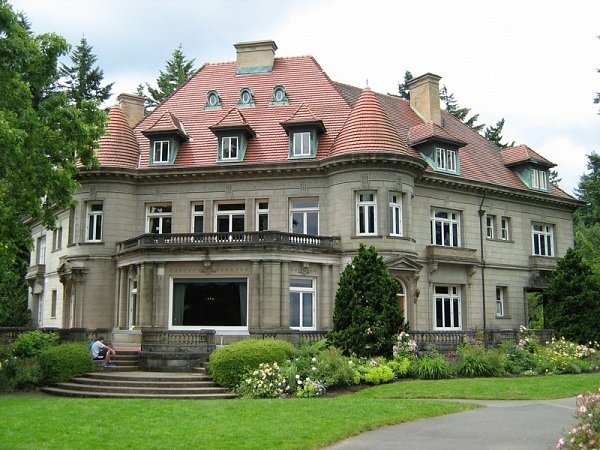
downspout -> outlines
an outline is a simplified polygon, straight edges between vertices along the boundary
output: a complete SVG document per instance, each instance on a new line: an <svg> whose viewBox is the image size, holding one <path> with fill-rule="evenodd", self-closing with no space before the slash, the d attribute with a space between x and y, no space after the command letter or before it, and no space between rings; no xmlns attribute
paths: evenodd
<svg viewBox="0 0 600 450"><path fill-rule="evenodd" d="M485 289L485 268L484 249L483 226L483 217L486 211L483 208L483 204L488 190L484 190L483 196L481 200L480 206L478 212L479 216L480 238L481 267L481 273L482 279L481 283L482 287L482 301L483 323L483 331L485 337L486 329L486 312Z"/></svg>

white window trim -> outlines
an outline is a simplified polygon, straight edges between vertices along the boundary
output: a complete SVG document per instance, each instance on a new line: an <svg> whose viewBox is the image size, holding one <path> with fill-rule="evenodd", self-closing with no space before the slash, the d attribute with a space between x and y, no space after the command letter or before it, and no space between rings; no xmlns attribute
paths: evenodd
<svg viewBox="0 0 600 450"><path fill-rule="evenodd" d="M436 285L434 288L433 304L434 318L433 330L462 330L462 319L461 315L462 303L460 286L456 285ZM451 309L450 323L458 322L458 326L450 325L452 326L437 326L437 300L439 297L444 303L446 298L450 301ZM447 294L438 294L434 291L436 287L447 287L450 292ZM457 300L457 311L454 311L454 300ZM445 312L445 308L442 306L442 312ZM456 321L455 319L456 315L458 316Z"/></svg>
<svg viewBox="0 0 600 450"><path fill-rule="evenodd" d="M440 170L453 173L457 173L457 151L440 147L435 147L435 155L437 168Z"/></svg>
<svg viewBox="0 0 600 450"><path fill-rule="evenodd" d="M246 210L244 202L238 202L223 202L215 203L214 210L214 231L219 233L218 226L219 220L217 220L221 217L228 217L228 229L227 233L232 233L243 232L246 228ZM238 231L240 230L233 231L234 216L238 216L243 215L244 230ZM237 204L244 205L244 209L228 210L219 211L219 207L225 205L230 205L233 204Z"/></svg>
<svg viewBox="0 0 600 450"><path fill-rule="evenodd" d="M146 232L152 234L151 219L155 218L159 219L158 234L165 234L163 231L164 218L171 218L171 228L172 226L172 219L173 215L172 210L172 205L169 203L158 203L154 204L150 204L146 205ZM151 209L156 207L167 208L171 209L169 211L153 212L152 213Z"/></svg>
<svg viewBox="0 0 600 450"><path fill-rule="evenodd" d="M293 279L299 279L306 280L308 279L295 277L290 279L290 320L291 318L291 296L292 292L300 293L299 309L299 316L300 326L293 326L292 327L290 323L290 329L301 330L316 330L316 306L317 302L316 295L316 279L312 278L310 279L311 283L311 287L292 287L292 283ZM311 313L312 321L312 326L303 326L303 294L308 293L312 294L312 303L311 305L312 309Z"/></svg>
<svg viewBox="0 0 600 450"><path fill-rule="evenodd" d="M374 191L360 191L356 193L356 234L359 236L373 236L377 235L377 193ZM361 199L364 196L372 196L372 200Z"/></svg>
<svg viewBox="0 0 600 450"><path fill-rule="evenodd" d="M295 157L301 157L312 156L312 133L309 131L297 131L292 133L292 155ZM296 143L296 139L297 135L300 139L300 148L297 148ZM305 151L305 143L307 144L306 146L307 150Z"/></svg>
<svg viewBox="0 0 600 450"><path fill-rule="evenodd" d="M495 232L496 224L496 216L492 215L486 215L486 238L491 240L495 239L496 235L496 230Z"/></svg>
<svg viewBox="0 0 600 450"><path fill-rule="evenodd" d="M85 242L101 242L103 238L103 230L104 222L103 218L104 208L103 202L93 201L87 203L86 207L87 211L86 216L86 227ZM101 206L101 210L93 210L93 206ZM97 237L98 233L100 237Z"/></svg>
<svg viewBox="0 0 600 450"><path fill-rule="evenodd" d="M171 148L171 144L169 140L157 140L153 142L153 155L152 164L167 164L170 162ZM166 158L167 159L163 158L164 145L166 145ZM157 158L157 155L161 157Z"/></svg>
<svg viewBox="0 0 600 450"><path fill-rule="evenodd" d="M46 235L41 235L37 240L37 264L40 265L44 265L46 260Z"/></svg>
<svg viewBox="0 0 600 450"><path fill-rule="evenodd" d="M198 217L202 217L204 223L204 203L202 202L192 202L191 207L191 220L190 229L192 233L202 233L205 231L203 230L196 230L195 227L195 219ZM196 210L196 206L201 206L203 210Z"/></svg>
<svg viewBox="0 0 600 450"><path fill-rule="evenodd" d="M548 175L546 171L538 169L532 168L531 171L531 187L535 189L546 191L548 190Z"/></svg>
<svg viewBox="0 0 600 450"><path fill-rule="evenodd" d="M436 245L457 248L461 247L461 216L458 211L448 210L437 208L433 208L431 211L431 241L432 245ZM442 234L442 243L436 242L436 229L438 225L444 228L448 228L449 232L448 237L450 244L446 243L446 239L445 234ZM448 214L449 218L436 217L436 213L443 213ZM456 241L456 245L452 245L455 241ZM454 238L456 234L456 239Z"/></svg>
<svg viewBox="0 0 600 450"><path fill-rule="evenodd" d="M238 136L222 136L221 139L221 161L239 161L240 144L240 140ZM232 147L232 142L236 141L235 142L235 154L231 151ZM225 142L229 143L227 149L229 149L228 154L225 153Z"/></svg>
<svg viewBox="0 0 600 450"><path fill-rule="evenodd" d="M501 229L501 239L505 241L509 241L510 239L510 218L505 216L500 217Z"/></svg>
<svg viewBox="0 0 600 450"><path fill-rule="evenodd" d="M403 236L402 204L402 194L395 192L391 192L388 197L389 215L390 225L390 236ZM393 200L392 197L396 197L396 200Z"/></svg>
<svg viewBox="0 0 600 450"><path fill-rule="evenodd" d="M268 231L270 218L269 211L269 204L268 200L256 200L256 208L255 227L256 231ZM260 218L263 214L267 216L267 230L259 230L260 224ZM261 208L261 204L266 203L266 208Z"/></svg>
<svg viewBox="0 0 600 450"><path fill-rule="evenodd" d="M549 224L539 223L534 222L531 227L532 233L532 253L534 256L553 257L555 253L554 250L554 226ZM538 251L536 254L536 241L538 244ZM536 230L535 227L541 227L541 230ZM546 251L541 252L542 246Z"/></svg>
<svg viewBox="0 0 600 450"><path fill-rule="evenodd" d="M300 198L290 199L290 218L289 216L290 223L289 228L291 233L296 233L294 230L294 214L303 214L303 224L304 224L302 232L296 234L303 234L308 235L307 228L308 224L307 215L313 213L317 213L317 231L316 235L319 235L320 231L320 224L319 203L318 199L311 198L303 199ZM316 201L316 206L298 207L294 207L294 202L299 201Z"/></svg>
<svg viewBox="0 0 600 450"><path fill-rule="evenodd" d="M506 286L496 286L496 317L504 317L506 314L505 304L506 294Z"/></svg>

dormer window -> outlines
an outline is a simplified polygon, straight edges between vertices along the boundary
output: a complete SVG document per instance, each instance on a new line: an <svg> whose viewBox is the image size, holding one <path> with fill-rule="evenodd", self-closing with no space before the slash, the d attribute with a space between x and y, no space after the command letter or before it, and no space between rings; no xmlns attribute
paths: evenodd
<svg viewBox="0 0 600 450"><path fill-rule="evenodd" d="M218 123L208 128L214 133L217 138L217 162L242 162L248 145L248 141L256 135L240 111L236 108L232 108Z"/></svg>
<svg viewBox="0 0 600 450"><path fill-rule="evenodd" d="M531 170L531 188L546 191L548 190L548 175L547 171L533 168Z"/></svg>
<svg viewBox="0 0 600 450"><path fill-rule="evenodd" d="M442 171L453 173L457 173L457 151L445 148L435 147L435 153L437 170Z"/></svg>
<svg viewBox="0 0 600 450"><path fill-rule="evenodd" d="M238 160L238 154L239 140L238 136L228 136L221 138L221 157L220 159L224 161L229 160Z"/></svg>
<svg viewBox="0 0 600 450"><path fill-rule="evenodd" d="M252 91L248 88L244 88L240 90L239 95L239 100L237 106L240 107L253 107L256 105L255 104Z"/></svg>
<svg viewBox="0 0 600 450"><path fill-rule="evenodd" d="M273 91L272 98L269 104L272 105L286 105L290 102L288 102L287 93L285 87L278 85L273 88Z"/></svg>
<svg viewBox="0 0 600 450"><path fill-rule="evenodd" d="M218 92L214 90L212 90L207 93L207 99L204 108L207 109L221 109L221 101L220 96Z"/></svg>
<svg viewBox="0 0 600 450"><path fill-rule="evenodd" d="M292 156L297 157L307 157L311 156L311 132L307 131L303 131L301 132L296 132L292 133Z"/></svg>
<svg viewBox="0 0 600 450"><path fill-rule="evenodd" d="M155 164L168 164L170 160L170 142L167 140L158 140L153 142L153 158L152 162Z"/></svg>

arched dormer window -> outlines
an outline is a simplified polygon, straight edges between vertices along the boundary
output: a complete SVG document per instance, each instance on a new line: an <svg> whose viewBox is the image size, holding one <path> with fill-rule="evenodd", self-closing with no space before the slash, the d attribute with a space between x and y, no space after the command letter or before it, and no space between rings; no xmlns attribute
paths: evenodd
<svg viewBox="0 0 600 450"><path fill-rule="evenodd" d="M204 108L205 109L221 109L221 99L219 93L215 90L211 90L207 92L206 97L206 102Z"/></svg>
<svg viewBox="0 0 600 450"><path fill-rule="evenodd" d="M273 88L272 98L269 104L272 105L288 105L289 103L286 90L284 86L278 85Z"/></svg>
<svg viewBox="0 0 600 450"><path fill-rule="evenodd" d="M242 88L239 92L239 100L237 104L238 107L242 108L251 107L255 107L255 104L253 94L251 89L249 88Z"/></svg>

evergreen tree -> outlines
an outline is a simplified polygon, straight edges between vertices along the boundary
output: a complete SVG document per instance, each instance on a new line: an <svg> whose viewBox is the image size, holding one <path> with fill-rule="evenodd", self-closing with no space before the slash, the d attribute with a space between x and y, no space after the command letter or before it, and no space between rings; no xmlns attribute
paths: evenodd
<svg viewBox="0 0 600 450"><path fill-rule="evenodd" d="M167 61L164 72L161 70L156 81L157 88L154 88L147 83L146 85L149 95L143 94L143 89L140 90L141 84L138 88L138 96L141 92L146 100L149 108L153 109L173 93L196 71L193 66L196 59L188 60L183 53L181 43L178 48L173 51L171 59Z"/></svg>
<svg viewBox="0 0 600 450"><path fill-rule="evenodd" d="M445 85L440 89L440 98L445 104L445 109L452 115L471 128L480 133L485 124L475 125L479 117L479 113L469 117L470 109L471 108L459 107L457 101L454 97L454 93L448 95L448 91Z"/></svg>
<svg viewBox="0 0 600 450"><path fill-rule="evenodd" d="M346 354L355 354L362 357L384 356L391 357L394 344L397 342L397 336L400 331L407 331L402 312L397 297L400 287L398 283L388 272L382 258L378 256L377 251L372 245L368 248L361 244L357 255L341 274L338 289L336 293L333 317L333 330L328 336L328 340Z"/></svg>
<svg viewBox="0 0 600 450"><path fill-rule="evenodd" d="M576 212L574 216L576 224L581 224L585 226L590 226L600 222L600 155L593 152L588 155L587 169L590 172L582 175L575 191L577 198L585 202L585 206L580 207Z"/></svg>
<svg viewBox="0 0 600 450"><path fill-rule="evenodd" d="M515 145L514 140L511 144L506 143L502 143L503 138L502 133L503 128L505 124L505 119L503 118L497 122L495 126L486 126L484 133L484 137L488 140L493 142L501 148L507 148L511 147Z"/></svg>
<svg viewBox="0 0 600 450"><path fill-rule="evenodd" d="M404 75L404 79L403 83L399 83L398 87L399 95L402 99L410 100L410 93L408 87L408 83L413 79L413 75L410 71L406 70Z"/></svg>
<svg viewBox="0 0 600 450"><path fill-rule="evenodd" d="M576 250L569 248L564 258L559 260L556 268L548 280L548 287L544 290L545 302L544 318L546 327L554 329L557 335L576 342L583 343L600 339L600 283L598 277L594 275L591 267Z"/></svg>
<svg viewBox="0 0 600 450"><path fill-rule="evenodd" d="M61 63L60 74L62 78L62 86L68 91L69 95L79 108L84 100L92 100L97 101L99 105L110 97L113 83L103 86L101 85L103 78L103 70L94 65L97 60L96 55L92 53L92 46L88 44L86 38L82 37L80 43L70 55L72 66Z"/></svg>

